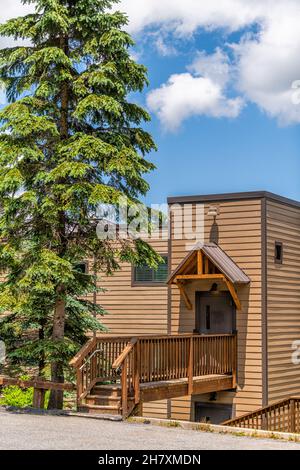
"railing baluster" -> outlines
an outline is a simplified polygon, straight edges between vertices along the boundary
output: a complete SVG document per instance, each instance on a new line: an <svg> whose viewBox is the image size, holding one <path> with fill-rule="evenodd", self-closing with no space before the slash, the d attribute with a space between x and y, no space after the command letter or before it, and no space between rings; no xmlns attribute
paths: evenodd
<svg viewBox="0 0 300 470"><path fill-rule="evenodd" d="M193 347L193 337L190 337L189 342L189 355L188 374L188 395L192 395L193 391L193 369L194 363L193 358L194 360Z"/></svg>

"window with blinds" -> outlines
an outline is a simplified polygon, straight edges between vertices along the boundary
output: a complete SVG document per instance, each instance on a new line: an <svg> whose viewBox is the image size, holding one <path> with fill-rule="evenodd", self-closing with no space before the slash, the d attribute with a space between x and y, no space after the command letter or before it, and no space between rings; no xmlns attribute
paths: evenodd
<svg viewBox="0 0 300 470"><path fill-rule="evenodd" d="M167 256L162 256L164 261L156 268L158 269L150 268L147 266L141 266L135 267L133 271L134 273L134 283L165 283L167 279L168 275L168 260Z"/></svg>

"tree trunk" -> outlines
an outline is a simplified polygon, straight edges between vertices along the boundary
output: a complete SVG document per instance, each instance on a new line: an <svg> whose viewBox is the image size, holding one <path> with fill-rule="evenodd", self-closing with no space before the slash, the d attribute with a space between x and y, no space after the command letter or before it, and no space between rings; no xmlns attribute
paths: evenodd
<svg viewBox="0 0 300 470"><path fill-rule="evenodd" d="M57 291L57 298L54 312L53 325L52 340L55 342L64 340L65 327L65 302L64 297L65 291L64 286L58 286ZM60 136L61 140L68 139L69 135L68 117L69 93L68 82L63 82L61 86L61 110L59 126L60 130ZM64 374L63 361L58 360L51 363L51 381L60 383L64 383ZM57 391L51 390L49 400L48 409L63 409L63 391ZM64 212L60 212L59 231L59 239L61 244L60 255L62 258L66 252L65 216ZM60 36L60 48L64 51L66 55L69 55L69 51L68 36Z"/></svg>
<svg viewBox="0 0 300 470"><path fill-rule="evenodd" d="M42 352L39 360L38 369L38 375L39 377L43 377L44 375L44 371L46 363L45 362L45 356L44 352ZM41 322L41 327L39 331L39 340L42 341L45 339L45 332L44 330L46 321L44 320L46 319L42 319Z"/></svg>
<svg viewBox="0 0 300 470"><path fill-rule="evenodd" d="M65 300L58 297L56 302L53 321L53 325L52 340L55 342L59 341L63 341L64 337L65 325ZM60 383L64 383L64 377L63 362L58 360L51 363L51 381ZM51 390L50 395L48 406L48 409L63 409L63 391L57 390ZM60 295L64 296L64 290L63 286L59 286L57 290Z"/></svg>

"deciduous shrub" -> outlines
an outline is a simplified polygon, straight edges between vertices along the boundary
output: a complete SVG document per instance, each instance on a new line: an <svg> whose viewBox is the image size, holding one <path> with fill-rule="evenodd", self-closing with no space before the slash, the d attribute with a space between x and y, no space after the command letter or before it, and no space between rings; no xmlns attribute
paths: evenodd
<svg viewBox="0 0 300 470"><path fill-rule="evenodd" d="M21 408L32 406L33 398L33 389L32 387L25 389L15 385L11 385L3 388L2 391L3 396L0 400L1 405L18 407ZM24 380L30 379L26 376L22 376L21 379Z"/></svg>

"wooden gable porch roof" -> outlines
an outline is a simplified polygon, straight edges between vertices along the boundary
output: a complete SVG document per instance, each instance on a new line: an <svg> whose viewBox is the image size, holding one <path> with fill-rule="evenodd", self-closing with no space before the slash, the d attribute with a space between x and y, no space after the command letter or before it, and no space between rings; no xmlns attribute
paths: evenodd
<svg viewBox="0 0 300 470"><path fill-rule="evenodd" d="M219 246L214 243L204 243L195 245L191 251L187 255L172 273L169 277L167 282L169 285L174 284L178 287L188 309L192 310L192 304L189 299L185 290L184 285L187 281L191 281L195 280L200 281L202 280L221 281L225 282L238 310L241 310L241 304L236 290L235 285L242 285L249 284L250 279L243 271Z"/></svg>
<svg viewBox="0 0 300 470"><path fill-rule="evenodd" d="M219 246L214 243L197 243L192 249L171 274L168 279L168 284L172 284L178 275L189 273L188 267L193 266L193 260L195 260L195 266L197 261L197 253L198 251L202 252L223 275L234 284L248 284L251 280L244 272Z"/></svg>

